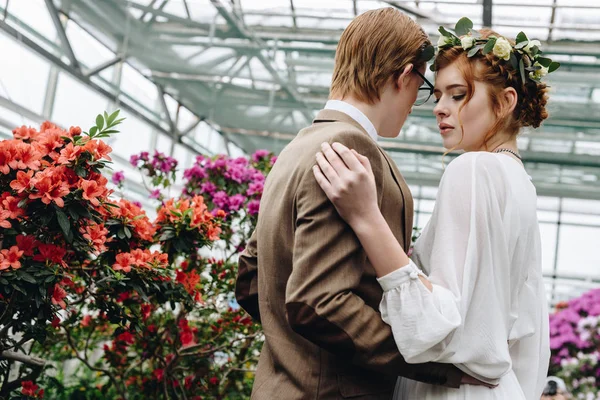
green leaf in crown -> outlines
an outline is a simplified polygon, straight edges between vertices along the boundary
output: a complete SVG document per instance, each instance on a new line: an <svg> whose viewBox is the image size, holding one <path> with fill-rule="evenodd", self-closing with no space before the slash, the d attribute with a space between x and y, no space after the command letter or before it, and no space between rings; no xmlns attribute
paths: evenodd
<svg viewBox="0 0 600 400"><path fill-rule="evenodd" d="M542 56L540 40L530 40L523 31L517 35L514 46L504 37L491 36L482 39L480 32L473 30L473 23L468 17L462 17L456 24L452 32L441 26L439 27L440 37L437 44L438 50L451 47L462 47L467 53L467 57L471 58L480 53L485 56L490 53L508 63L519 73L523 84L530 82L540 83L542 78L560 68L560 63L553 61L549 58ZM435 63L430 68L435 71Z"/></svg>

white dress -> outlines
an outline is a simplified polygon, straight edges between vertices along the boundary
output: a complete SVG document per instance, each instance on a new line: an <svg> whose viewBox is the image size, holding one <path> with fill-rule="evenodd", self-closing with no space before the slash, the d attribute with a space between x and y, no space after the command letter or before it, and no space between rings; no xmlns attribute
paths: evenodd
<svg viewBox="0 0 600 400"><path fill-rule="evenodd" d="M458 389L426 384L403 378L399 379L394 396L395 400L466 399L539 400L544 386L550 356L547 302L542 278L540 237L536 209L536 191L521 164L509 155L498 153L472 152L461 155L449 164L441 181L433 214L415 245L413 263L378 279L385 292L380 307L383 320L390 325L399 350L408 363L438 362L455 364L462 371L485 382L499 385L493 389L482 386L463 385ZM423 273L415 264L419 265L433 285L433 292L429 291L417 277Z"/></svg>

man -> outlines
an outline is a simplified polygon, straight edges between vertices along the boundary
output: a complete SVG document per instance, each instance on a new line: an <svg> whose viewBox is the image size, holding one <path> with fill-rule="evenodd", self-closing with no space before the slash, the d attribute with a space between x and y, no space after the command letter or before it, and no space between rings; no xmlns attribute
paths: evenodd
<svg viewBox="0 0 600 400"><path fill-rule="evenodd" d="M396 9L386 8L367 12L354 19L341 36L337 49L329 102L310 126L300 131L297 136L281 153L266 182L256 229L240 259L236 296L240 305L251 315L262 322L265 338L251 398L259 400L300 399L391 399L398 375L429 383L458 387L464 375L455 366L438 364L408 365L397 350L390 328L383 322L377 310L382 294L373 269L354 233L339 216L318 185L312 173L316 153L322 142L340 142L368 157L376 177L379 205L395 236L406 250L410 245L413 215L413 201L408 187L394 163L376 143L377 136L396 137L412 108L423 80L417 72L424 73L426 61L423 53L431 44L420 26Z"/></svg>

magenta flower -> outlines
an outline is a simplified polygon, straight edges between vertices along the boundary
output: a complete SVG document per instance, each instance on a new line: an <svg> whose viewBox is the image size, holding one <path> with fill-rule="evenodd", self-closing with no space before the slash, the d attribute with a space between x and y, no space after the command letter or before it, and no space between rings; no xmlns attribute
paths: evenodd
<svg viewBox="0 0 600 400"><path fill-rule="evenodd" d="M151 191L149 197L152 199L159 199L161 197L161 193L159 189L154 189L156 190Z"/></svg>
<svg viewBox="0 0 600 400"><path fill-rule="evenodd" d="M240 194L232 195L229 199L229 209L235 211L239 210L239 209L243 204L246 199L247 198Z"/></svg>
<svg viewBox="0 0 600 400"><path fill-rule="evenodd" d="M213 196L212 200L213 202L217 207L222 209L226 211L229 209L229 196L223 191L217 191Z"/></svg>
<svg viewBox="0 0 600 400"><path fill-rule="evenodd" d="M121 186L125 179L124 172L122 171L116 171L112 176L111 181L116 185Z"/></svg>
<svg viewBox="0 0 600 400"><path fill-rule="evenodd" d="M247 207L248 213L251 215L257 215L259 211L259 208L260 204L259 200L252 200L248 203Z"/></svg>
<svg viewBox="0 0 600 400"><path fill-rule="evenodd" d="M264 188L264 184L261 182L252 182L254 183L250 183L247 193L248 196L251 196L255 194L262 194Z"/></svg>
<svg viewBox="0 0 600 400"><path fill-rule="evenodd" d="M267 150L257 150L252 156L252 160L256 163L260 162L261 160L270 154L271 153Z"/></svg>

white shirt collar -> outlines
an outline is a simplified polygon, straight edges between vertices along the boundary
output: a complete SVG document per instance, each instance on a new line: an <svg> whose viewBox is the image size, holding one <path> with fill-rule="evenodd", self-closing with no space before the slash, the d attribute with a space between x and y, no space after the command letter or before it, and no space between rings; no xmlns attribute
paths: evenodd
<svg viewBox="0 0 600 400"><path fill-rule="evenodd" d="M377 142L378 134L373 124L364 113L362 113L359 109L348 103L340 100L328 100L325 106L325 109L333 110L343 112L349 116L361 125L373 140Z"/></svg>

